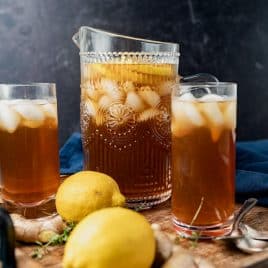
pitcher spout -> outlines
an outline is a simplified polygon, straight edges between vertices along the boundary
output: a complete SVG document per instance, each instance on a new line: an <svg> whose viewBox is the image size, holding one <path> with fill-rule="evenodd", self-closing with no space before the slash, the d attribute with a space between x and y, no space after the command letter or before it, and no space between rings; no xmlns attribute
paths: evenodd
<svg viewBox="0 0 268 268"><path fill-rule="evenodd" d="M87 53L92 52L99 53L122 52L130 52L155 53L168 53L174 56L179 56L179 44L173 43L163 42L132 37L109 32L102 30L86 26L81 26L78 32L75 33L72 38L73 41L80 50L80 53Z"/></svg>
<svg viewBox="0 0 268 268"><path fill-rule="evenodd" d="M79 31L73 35L72 38L72 39L76 46L80 49L80 44Z"/></svg>

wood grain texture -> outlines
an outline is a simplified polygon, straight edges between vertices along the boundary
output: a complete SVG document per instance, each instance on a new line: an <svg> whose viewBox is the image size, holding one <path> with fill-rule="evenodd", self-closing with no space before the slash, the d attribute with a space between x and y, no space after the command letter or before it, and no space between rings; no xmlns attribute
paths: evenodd
<svg viewBox="0 0 268 268"><path fill-rule="evenodd" d="M243 253L238 250L233 246L222 241L217 242L207 241L199 241L195 247L192 246L192 243L186 240L181 240L181 245L187 248L192 252L208 259L219 268L226 268L224 267L232 268L245 267L250 264L257 262L266 258L268 258L268 251L266 252L251 255ZM41 260L33 260L29 257L35 246L18 244L16 252L16 256L18 261L18 268L31 267L29 268L47 267L58 268L62 267L61 262L64 250L63 246L51 247L50 246L48 254L44 256ZM171 216L170 203L166 201L166 203L149 210L140 212L146 217L150 223L157 223L161 225L162 230L173 236L175 235L171 221ZM256 207L246 216L245 222L258 229L259 230L268 230L268 208Z"/></svg>

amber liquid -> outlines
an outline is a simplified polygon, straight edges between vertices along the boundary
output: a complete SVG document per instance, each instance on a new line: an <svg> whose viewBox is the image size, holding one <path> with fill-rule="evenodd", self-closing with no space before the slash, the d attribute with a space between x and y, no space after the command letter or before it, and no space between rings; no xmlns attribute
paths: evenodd
<svg viewBox="0 0 268 268"><path fill-rule="evenodd" d="M172 139L172 170L173 178L172 211L176 220L184 224L198 226L207 226L220 224L226 222L234 212L234 193L235 171L235 146L234 129L228 129L225 125L221 125L220 130L217 134L212 136L213 130L209 122L205 122L203 126L190 129L188 133L177 135L173 132ZM221 109L224 110L229 103L221 103ZM198 106L206 105L205 103Z"/></svg>
<svg viewBox="0 0 268 268"><path fill-rule="evenodd" d="M0 166L2 181L2 196L4 200L27 206L31 206L43 201L53 196L56 192L59 185L59 169L58 146L58 130L56 125L54 119L46 119L41 126L32 128L24 126L19 126L12 134L0 129Z"/></svg>
<svg viewBox="0 0 268 268"><path fill-rule="evenodd" d="M120 189L129 202L147 200L157 203L170 196L171 188L171 133L170 124L171 102L171 86L175 81L177 67L169 64L154 65L144 64L88 64L84 66L84 76L82 75L81 123L83 147L85 159L84 168L103 172L113 177L119 185ZM89 102L91 106L88 110Z"/></svg>

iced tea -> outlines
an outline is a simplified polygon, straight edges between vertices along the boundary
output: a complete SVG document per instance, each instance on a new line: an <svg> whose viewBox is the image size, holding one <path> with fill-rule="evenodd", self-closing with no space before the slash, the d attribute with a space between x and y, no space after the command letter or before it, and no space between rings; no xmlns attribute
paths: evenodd
<svg viewBox="0 0 268 268"><path fill-rule="evenodd" d="M2 184L2 198L6 201L23 206L34 206L52 197L55 193L59 184L59 169L58 146L58 130L56 102L52 100L51 101L38 99L32 100L17 99L15 100L0 100L0 173Z"/></svg>
<svg viewBox="0 0 268 268"><path fill-rule="evenodd" d="M171 192L171 168L170 164L171 146L171 91L175 81L177 72L177 65L173 64L106 63L84 63L82 70L81 123L83 147L85 159L84 168L107 173L115 179L123 193L127 197L129 205L148 200L150 204L155 204L167 199Z"/></svg>
<svg viewBox="0 0 268 268"><path fill-rule="evenodd" d="M225 96L221 96L214 94L206 94L202 97L197 98L189 92L178 96L173 96L172 107L173 114L172 121L172 171L173 181L172 210L175 226L180 226L189 227L193 226L206 227L216 226L227 222L233 214L234 210L235 156L235 147L236 103L235 97Z"/></svg>

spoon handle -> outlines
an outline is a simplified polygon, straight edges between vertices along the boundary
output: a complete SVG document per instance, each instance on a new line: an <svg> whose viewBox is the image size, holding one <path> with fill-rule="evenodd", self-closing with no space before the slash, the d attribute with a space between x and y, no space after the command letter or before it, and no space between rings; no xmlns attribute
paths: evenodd
<svg viewBox="0 0 268 268"><path fill-rule="evenodd" d="M241 221L248 212L256 205L257 201L257 199L253 198L248 198L241 207L238 212L234 217L234 222L230 233L231 233L235 230L238 230L239 226L239 225Z"/></svg>
<svg viewBox="0 0 268 268"><path fill-rule="evenodd" d="M261 236L257 236L253 235L255 236L250 236L252 239L262 241L268 241L268 236L267 235Z"/></svg>
<svg viewBox="0 0 268 268"><path fill-rule="evenodd" d="M214 240L229 240L234 241L232 240L244 238L244 235L225 235L223 236L215 237Z"/></svg>
<svg viewBox="0 0 268 268"><path fill-rule="evenodd" d="M214 238L214 240L233 240L245 238L245 235L228 235L226 236L222 236ZM263 241L268 241L268 236L262 236L264 237L258 236L250 235L247 237L254 240Z"/></svg>

